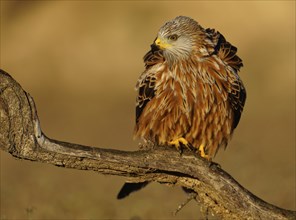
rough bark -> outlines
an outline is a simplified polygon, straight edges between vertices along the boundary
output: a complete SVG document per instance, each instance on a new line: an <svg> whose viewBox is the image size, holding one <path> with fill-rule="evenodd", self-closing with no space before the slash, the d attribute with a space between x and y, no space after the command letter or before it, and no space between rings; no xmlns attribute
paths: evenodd
<svg viewBox="0 0 296 220"><path fill-rule="evenodd" d="M47 137L42 133L39 122L34 102L31 96L23 90L21 86L7 73L0 69L0 147L2 151L9 152L12 156L27 160L49 163L57 166L85 170L92 170L102 174L123 176L129 178L129 181L135 182L148 181L154 181L167 184L182 186L193 190L198 194L198 199L202 206L217 216L223 219L296 219L296 212L279 208L264 201L254 195L242 186L226 172L218 166L209 166L209 163L201 158L185 151L182 155L174 149L159 146L154 149L136 151L132 152L86 146L54 140Z"/></svg>

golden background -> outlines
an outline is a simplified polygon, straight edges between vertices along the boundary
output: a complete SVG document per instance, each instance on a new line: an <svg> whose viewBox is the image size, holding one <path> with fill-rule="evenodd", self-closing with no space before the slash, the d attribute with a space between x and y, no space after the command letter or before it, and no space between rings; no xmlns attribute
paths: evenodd
<svg viewBox="0 0 296 220"><path fill-rule="evenodd" d="M241 121L226 151L220 150L215 160L240 183L256 195L271 203L284 208L295 209L295 1L246 1L242 2L228 1L193 2L175 1L130 2L72 1L1 1L1 68L10 73L35 100L43 130L47 136L60 140L105 148L113 148L125 150L137 150L137 141L132 140L134 121L135 95L134 86L139 75L144 69L142 58L149 49L161 25L168 20L180 15L190 16L195 19L204 27L211 27L219 31L234 45L238 47L238 54L245 62L240 74L247 89L247 100ZM187 198L179 187L168 187L155 183L123 200L116 200L116 195L125 179L120 177L98 175L97 173L60 168L45 164L17 160L7 153L1 152L1 219L152 219L198 219L198 208L195 202L191 202L175 218L170 214Z"/></svg>

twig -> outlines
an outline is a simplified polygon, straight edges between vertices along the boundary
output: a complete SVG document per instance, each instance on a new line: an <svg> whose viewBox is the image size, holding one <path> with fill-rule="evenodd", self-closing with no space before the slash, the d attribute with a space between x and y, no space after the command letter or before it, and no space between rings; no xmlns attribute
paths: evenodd
<svg viewBox="0 0 296 220"><path fill-rule="evenodd" d="M198 193L192 192L190 194L189 192L187 199L177 207L177 208L173 213L174 216L176 216L178 212L182 210L190 201L196 198L197 194Z"/></svg>

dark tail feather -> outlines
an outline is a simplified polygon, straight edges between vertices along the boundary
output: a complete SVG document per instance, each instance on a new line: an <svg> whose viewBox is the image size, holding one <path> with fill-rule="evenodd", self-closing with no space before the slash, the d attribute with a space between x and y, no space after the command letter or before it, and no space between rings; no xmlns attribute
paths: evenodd
<svg viewBox="0 0 296 220"><path fill-rule="evenodd" d="M195 193L197 193L193 190L185 187L182 187L182 189L186 194Z"/></svg>
<svg viewBox="0 0 296 220"><path fill-rule="evenodd" d="M138 183L125 183L121 189L117 196L117 199L122 199L126 197L131 193L139 190L145 187L149 182L140 182Z"/></svg>

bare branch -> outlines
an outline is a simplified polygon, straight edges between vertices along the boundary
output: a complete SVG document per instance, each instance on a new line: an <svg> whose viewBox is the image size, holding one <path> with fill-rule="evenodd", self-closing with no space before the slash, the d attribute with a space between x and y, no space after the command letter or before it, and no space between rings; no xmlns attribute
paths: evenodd
<svg viewBox="0 0 296 220"><path fill-rule="evenodd" d="M296 211L285 210L267 203L254 195L244 188L227 173L217 166L209 166L209 163L189 152L184 152L181 157L178 151L170 148L161 147L151 150L145 150L130 152L111 149L106 149L80 145L51 139L45 136L42 132L40 127L34 102L31 96L23 90L19 84L8 74L1 70L0 71L0 146L1 150L8 152L15 157L28 160L49 163L57 166L85 170L92 170L103 174L114 175L129 177L131 182L154 181L162 183L182 186L194 190L198 195L198 199L202 205L216 215L224 219L295 219L296 215Z"/></svg>

